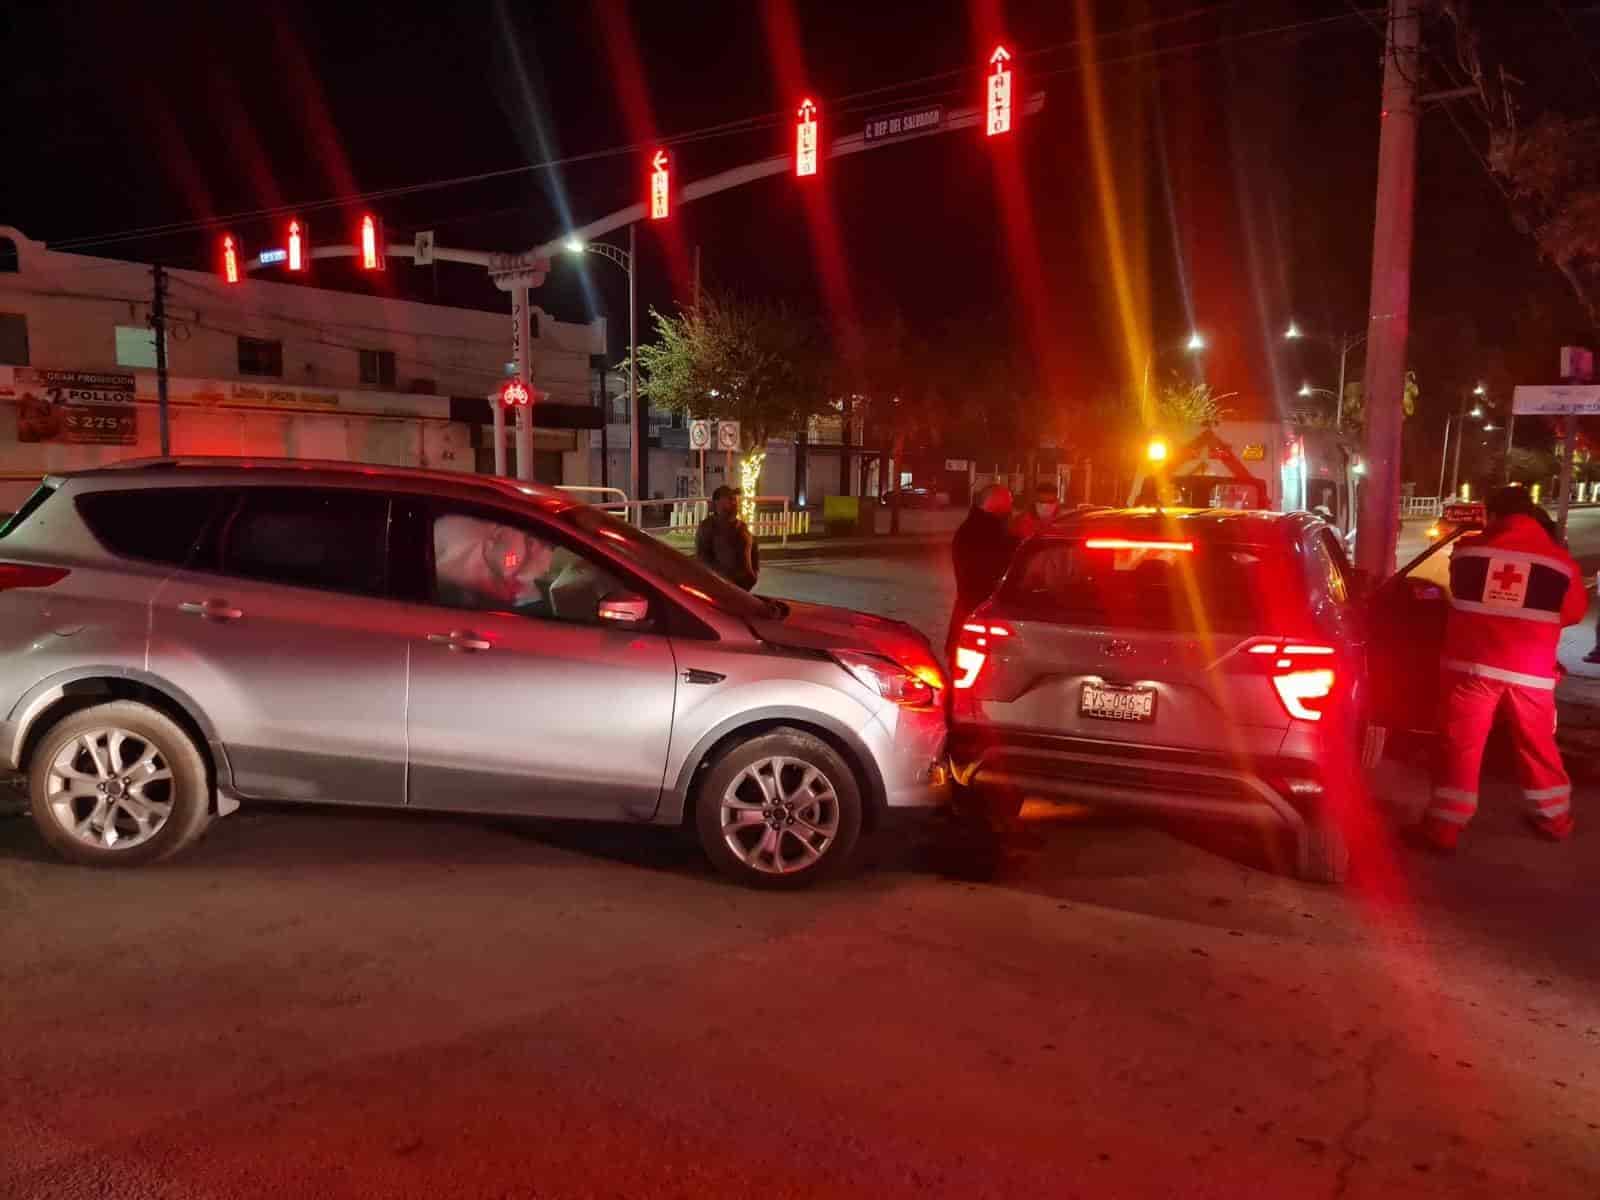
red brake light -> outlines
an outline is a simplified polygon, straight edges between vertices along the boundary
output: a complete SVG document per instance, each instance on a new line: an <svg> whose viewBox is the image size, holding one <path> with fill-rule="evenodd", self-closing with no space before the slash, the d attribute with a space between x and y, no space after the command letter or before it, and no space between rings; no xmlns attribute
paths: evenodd
<svg viewBox="0 0 1600 1200"><path fill-rule="evenodd" d="M1276 692L1288 715L1299 720L1320 721L1337 684L1338 674L1328 659L1336 655L1336 649L1330 646L1293 642L1262 641L1248 647L1246 654L1259 657L1255 669L1269 672Z"/></svg>
<svg viewBox="0 0 1600 1200"><path fill-rule="evenodd" d="M1194 548L1193 541L1175 541L1109 538L1092 538L1085 541L1085 548L1092 550L1132 550L1192 552Z"/></svg>
<svg viewBox="0 0 1600 1200"><path fill-rule="evenodd" d="M993 639L1014 637L1014 631L1004 623L992 622L970 622L963 625L955 653L953 687L959 690L967 690L974 686L991 652L991 643Z"/></svg>
<svg viewBox="0 0 1600 1200"><path fill-rule="evenodd" d="M0 591L49 587L63 579L70 573L67 569L63 568L10 563L0 563Z"/></svg>

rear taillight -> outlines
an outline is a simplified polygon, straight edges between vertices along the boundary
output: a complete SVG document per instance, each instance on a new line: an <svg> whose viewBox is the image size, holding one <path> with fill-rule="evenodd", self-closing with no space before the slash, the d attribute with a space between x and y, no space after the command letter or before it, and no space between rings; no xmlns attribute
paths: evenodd
<svg viewBox="0 0 1600 1200"><path fill-rule="evenodd" d="M997 622L971 622L963 625L955 653L953 688L963 690L973 688L992 652L995 641L1014 636L1014 631L1007 625Z"/></svg>
<svg viewBox="0 0 1600 1200"><path fill-rule="evenodd" d="M1320 722L1339 682L1336 667L1337 650L1329 646L1303 642L1267 640L1255 643L1247 648L1248 661L1260 663L1259 669L1268 674L1286 712L1294 719Z"/></svg>
<svg viewBox="0 0 1600 1200"><path fill-rule="evenodd" d="M41 588L48 587L60 581L68 575L69 571L64 568L0 562L0 591L16 589Z"/></svg>
<svg viewBox="0 0 1600 1200"><path fill-rule="evenodd" d="M889 659L869 654L841 651L836 654L838 661L863 684L883 698L903 707L924 708L936 706L943 688L943 679L936 667L921 665L909 668Z"/></svg>

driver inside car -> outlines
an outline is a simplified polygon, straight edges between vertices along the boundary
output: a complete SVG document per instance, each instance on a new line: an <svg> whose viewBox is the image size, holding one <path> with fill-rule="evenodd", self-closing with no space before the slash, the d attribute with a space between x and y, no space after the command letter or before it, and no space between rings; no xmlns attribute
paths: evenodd
<svg viewBox="0 0 1600 1200"><path fill-rule="evenodd" d="M434 526L434 550L437 597L441 603L468 609L516 609L539 605L546 600L544 584L554 564L555 547L512 527L472 517L449 515L438 518Z"/></svg>

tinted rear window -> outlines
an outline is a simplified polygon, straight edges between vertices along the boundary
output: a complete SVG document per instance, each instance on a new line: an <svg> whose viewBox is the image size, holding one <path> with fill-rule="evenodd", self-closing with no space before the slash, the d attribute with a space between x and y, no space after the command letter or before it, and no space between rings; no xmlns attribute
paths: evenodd
<svg viewBox="0 0 1600 1200"><path fill-rule="evenodd" d="M212 488L166 488L92 492L76 499L79 512L95 537L111 552L124 557L177 566L186 564L218 507L224 493Z"/></svg>
<svg viewBox="0 0 1600 1200"><path fill-rule="evenodd" d="M220 570L226 574L297 586L368 595L382 595L385 589L387 551L388 499L384 494L359 490L246 488L239 508L226 520L220 547Z"/></svg>
<svg viewBox="0 0 1600 1200"><path fill-rule="evenodd" d="M1131 545L1118 548L1090 548L1083 541L1052 540L1025 545L1000 592L1008 613L1026 619L1111 628L1133 628L1187 633L1209 631L1239 633L1286 631L1294 626L1296 610L1305 611L1305 596L1298 595L1285 557L1277 550L1256 546L1192 543L1192 550Z"/></svg>
<svg viewBox="0 0 1600 1200"><path fill-rule="evenodd" d="M0 524L0 538L6 537L19 527L54 494L55 486L50 484L41 484L28 498L20 509L6 517Z"/></svg>

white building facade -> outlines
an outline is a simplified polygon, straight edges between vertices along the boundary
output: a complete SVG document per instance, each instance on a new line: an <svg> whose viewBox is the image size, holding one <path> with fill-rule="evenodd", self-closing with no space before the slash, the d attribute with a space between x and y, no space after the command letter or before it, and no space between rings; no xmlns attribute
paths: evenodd
<svg viewBox="0 0 1600 1200"><path fill-rule="evenodd" d="M232 285L206 272L167 270L168 437L172 454L285 456L489 472L494 461L491 398L504 380L512 344L511 314L463 309L249 278ZM143 264L55 251L0 225L0 511L14 509L42 475L160 453L155 341L150 322L154 293L152 268ZM540 400L535 409L534 477L549 483L590 484L590 432L600 421L590 361L605 350L605 323L562 323L534 308L530 363ZM515 472L514 438L507 428L508 470Z"/></svg>

